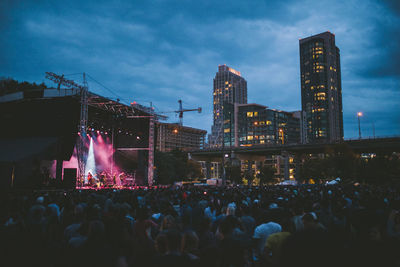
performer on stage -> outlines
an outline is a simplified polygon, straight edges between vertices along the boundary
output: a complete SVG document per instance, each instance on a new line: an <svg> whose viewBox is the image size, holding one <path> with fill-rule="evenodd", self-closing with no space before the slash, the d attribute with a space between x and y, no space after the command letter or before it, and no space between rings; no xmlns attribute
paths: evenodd
<svg viewBox="0 0 400 267"><path fill-rule="evenodd" d="M100 185L101 187L105 185L106 179L106 174L104 171L100 173L99 177Z"/></svg>
<svg viewBox="0 0 400 267"><path fill-rule="evenodd" d="M91 186L95 184L95 182L93 176L89 170L87 177L88 184Z"/></svg>

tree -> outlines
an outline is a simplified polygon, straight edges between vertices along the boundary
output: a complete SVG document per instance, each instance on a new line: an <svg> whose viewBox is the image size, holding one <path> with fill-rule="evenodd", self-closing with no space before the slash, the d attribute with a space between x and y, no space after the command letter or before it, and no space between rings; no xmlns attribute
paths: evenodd
<svg viewBox="0 0 400 267"><path fill-rule="evenodd" d="M241 170L240 165L228 164L226 167L226 176L231 182L239 184L241 181Z"/></svg>
<svg viewBox="0 0 400 267"><path fill-rule="evenodd" d="M274 177L276 170L277 169L269 165L263 164L258 175L257 176L260 180L260 185L273 182L274 181Z"/></svg>
<svg viewBox="0 0 400 267"><path fill-rule="evenodd" d="M252 185L253 180L254 178L254 174L252 169L247 169L249 170L245 170L243 174L244 178L248 181L248 185Z"/></svg>
<svg viewBox="0 0 400 267"><path fill-rule="evenodd" d="M175 150L170 152L165 152L155 151L155 163L156 175L157 183L162 184L172 184L175 182L189 179L194 178L202 177L201 166L198 162L188 159L187 153L179 150Z"/></svg>

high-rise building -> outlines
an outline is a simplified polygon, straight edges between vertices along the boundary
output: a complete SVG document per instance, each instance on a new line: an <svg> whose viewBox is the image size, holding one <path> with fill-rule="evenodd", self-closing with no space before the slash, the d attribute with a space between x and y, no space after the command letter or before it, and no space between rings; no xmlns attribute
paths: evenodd
<svg viewBox="0 0 400 267"><path fill-rule="evenodd" d="M305 141L308 143L327 143L339 141L343 139L343 122L342 97L340 59L340 50L335 44L335 35L329 32L325 32L299 40L300 50L301 97L302 99L302 109L305 113L305 123L306 132Z"/></svg>
<svg viewBox="0 0 400 267"><path fill-rule="evenodd" d="M247 81L242 77L240 72L233 69L224 64L225 65L219 65L218 70L214 79L213 84L213 119L212 132L209 138L209 145L212 147L218 147L222 145L223 133L223 112L224 104L228 103L233 104L235 103L240 104L247 104Z"/></svg>
<svg viewBox="0 0 400 267"><path fill-rule="evenodd" d="M251 146L267 144L295 144L300 142L300 136L301 136L299 112L289 112L272 109L270 109L265 106L257 104L226 104L224 110L224 134L225 146Z"/></svg>

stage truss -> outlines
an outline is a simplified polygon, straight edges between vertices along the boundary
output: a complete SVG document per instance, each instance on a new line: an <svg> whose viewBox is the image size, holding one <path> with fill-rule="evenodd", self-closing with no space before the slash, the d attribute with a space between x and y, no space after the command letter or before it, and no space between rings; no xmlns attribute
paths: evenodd
<svg viewBox="0 0 400 267"><path fill-rule="evenodd" d="M167 116L154 113L154 108L145 106L135 103L128 105L121 103L119 99L113 100L99 95L89 91L85 73L83 73L83 86L76 84L74 81L65 79L63 75L57 75L50 72L46 72L46 77L58 84L57 90L60 90L60 86L63 85L70 89L75 89L79 94L81 106L79 131L85 136L88 125L88 107L91 106L112 113L121 117L129 118L133 119L138 118L149 118L149 138L148 147L142 148L134 148L134 150L144 150L148 151L147 181L149 186L153 185L154 150L154 133L155 121L162 120L166 120ZM79 179L80 181L85 174L85 165L88 151L85 147L84 141L80 138L77 144L78 174ZM119 148L119 150L132 150L132 148ZM111 134L114 135L114 129Z"/></svg>

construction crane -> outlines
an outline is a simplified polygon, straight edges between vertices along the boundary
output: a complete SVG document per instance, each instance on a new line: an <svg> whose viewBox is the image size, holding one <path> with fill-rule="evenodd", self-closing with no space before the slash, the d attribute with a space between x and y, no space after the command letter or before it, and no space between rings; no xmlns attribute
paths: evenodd
<svg viewBox="0 0 400 267"><path fill-rule="evenodd" d="M178 100L179 106L179 110L172 111L160 112L157 113L174 113L179 114L179 125L182 126L183 124L183 113L186 112L194 111L198 111L198 113L201 113L203 108L199 107L195 109L183 109L182 104L182 100Z"/></svg>

